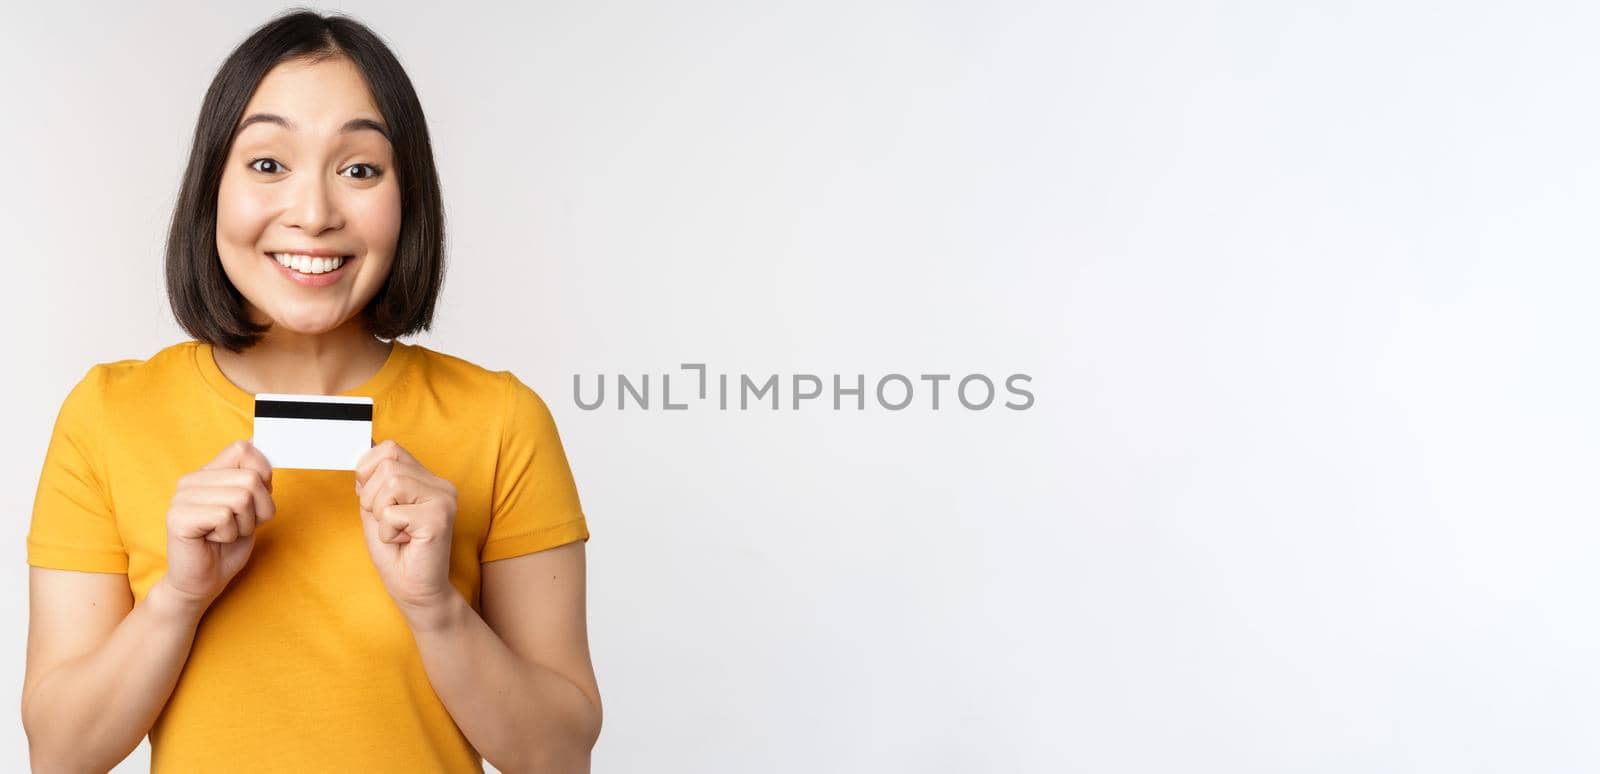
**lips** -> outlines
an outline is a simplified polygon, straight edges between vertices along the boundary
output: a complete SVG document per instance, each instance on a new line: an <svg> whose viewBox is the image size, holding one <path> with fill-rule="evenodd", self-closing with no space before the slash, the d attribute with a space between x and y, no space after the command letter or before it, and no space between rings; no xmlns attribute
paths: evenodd
<svg viewBox="0 0 1600 774"><path fill-rule="evenodd" d="M272 263L281 274L297 284L316 287L334 284L340 280L348 267L357 260L355 256L330 257L312 256L277 253L263 253L264 257ZM328 269L328 264L337 263L336 268Z"/></svg>

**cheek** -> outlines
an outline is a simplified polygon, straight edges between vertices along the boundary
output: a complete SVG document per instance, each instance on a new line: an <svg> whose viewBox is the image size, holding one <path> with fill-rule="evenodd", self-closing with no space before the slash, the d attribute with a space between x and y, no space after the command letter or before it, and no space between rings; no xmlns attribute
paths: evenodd
<svg viewBox="0 0 1600 774"><path fill-rule="evenodd" d="M400 194L397 187L391 184L379 190L371 191L373 195L361 197L352 204L351 220L358 228L360 235L370 254L392 254L397 243L401 216Z"/></svg>
<svg viewBox="0 0 1600 774"><path fill-rule="evenodd" d="M254 247L270 219L271 206L263 191L231 184L226 178L219 190L217 221L217 237L219 248L226 257L228 249L254 251Z"/></svg>

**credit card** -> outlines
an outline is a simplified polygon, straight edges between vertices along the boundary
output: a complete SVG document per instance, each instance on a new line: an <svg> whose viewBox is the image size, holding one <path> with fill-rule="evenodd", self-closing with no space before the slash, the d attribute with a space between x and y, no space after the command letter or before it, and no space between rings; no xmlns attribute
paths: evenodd
<svg viewBox="0 0 1600 774"><path fill-rule="evenodd" d="M372 445L372 423L373 401L371 397L260 393L255 396L255 414L252 444L261 451L273 468L353 470L358 460Z"/></svg>

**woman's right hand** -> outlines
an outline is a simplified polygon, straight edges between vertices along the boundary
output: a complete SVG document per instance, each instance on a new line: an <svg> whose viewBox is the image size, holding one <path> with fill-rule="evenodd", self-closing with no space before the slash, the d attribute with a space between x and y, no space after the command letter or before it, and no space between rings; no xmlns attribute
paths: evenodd
<svg viewBox="0 0 1600 774"><path fill-rule="evenodd" d="M253 535L258 526L276 514L271 495L272 468L263 454L246 440L232 442L204 467L179 479L167 517L167 572L162 581L187 601L207 608L249 559L254 543Z"/></svg>

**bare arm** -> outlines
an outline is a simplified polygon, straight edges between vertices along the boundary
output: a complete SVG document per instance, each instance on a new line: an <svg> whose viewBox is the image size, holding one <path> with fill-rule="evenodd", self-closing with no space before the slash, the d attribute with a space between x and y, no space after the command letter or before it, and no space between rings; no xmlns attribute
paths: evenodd
<svg viewBox="0 0 1600 774"><path fill-rule="evenodd" d="M539 552L484 564L482 581L484 616L480 617L459 594L442 610L407 613L432 686L464 734L493 766L508 773L589 772L590 754L599 734L602 720L600 697L589 655L586 628L584 543L577 542Z"/></svg>
<svg viewBox="0 0 1600 774"><path fill-rule="evenodd" d="M135 749L154 723L171 694L190 651L196 627L205 607L203 601L188 599L162 581L135 607L125 574L67 571L30 567L30 618L22 713L35 772L109 770Z"/></svg>

